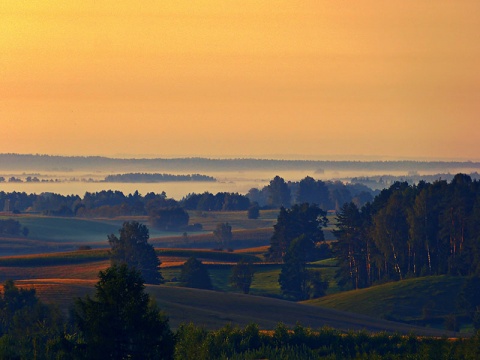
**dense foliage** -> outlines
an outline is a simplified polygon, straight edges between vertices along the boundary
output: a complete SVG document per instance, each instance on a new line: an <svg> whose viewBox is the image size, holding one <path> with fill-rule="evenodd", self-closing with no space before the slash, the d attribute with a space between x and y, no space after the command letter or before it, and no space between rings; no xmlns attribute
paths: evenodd
<svg viewBox="0 0 480 360"><path fill-rule="evenodd" d="M254 202L248 207L247 211L247 215L248 219L257 219L260 215L260 207L258 203Z"/></svg>
<svg viewBox="0 0 480 360"><path fill-rule="evenodd" d="M327 223L326 213L315 204L303 203L294 205L289 209L281 208L274 228L274 232L270 240L270 246L266 255L269 260L283 263L278 279L282 293L288 298L295 300L303 300L323 296L328 286L328 282L323 281L319 272L306 269L308 262L319 258L324 248L318 245L324 240L323 228Z"/></svg>
<svg viewBox="0 0 480 360"><path fill-rule="evenodd" d="M250 205L250 201L247 196L236 193L219 192L215 195L208 192L201 194L195 194L195 193L187 195L181 202L185 209L189 210L212 211L234 211L247 210Z"/></svg>
<svg viewBox="0 0 480 360"><path fill-rule="evenodd" d="M167 320L145 291L145 287L140 273L124 264L120 266L115 265L99 273L99 280L96 286L96 292L93 299L88 296L84 299L78 299L75 304L74 317L75 323L80 332L81 338L77 348L84 358L93 359L171 359L173 355L174 338Z"/></svg>
<svg viewBox="0 0 480 360"><path fill-rule="evenodd" d="M255 270L252 262L244 259L241 259L236 265L232 267L232 273L230 279L230 284L235 288L241 290L245 294L249 294L251 284L253 279Z"/></svg>
<svg viewBox="0 0 480 360"><path fill-rule="evenodd" d="M199 260L194 257L190 257L182 266L181 272L179 280L183 286L202 289L213 289L209 273L207 267Z"/></svg>
<svg viewBox="0 0 480 360"><path fill-rule="evenodd" d="M0 299L0 359L49 359L60 358L63 353L62 343L65 337L64 330L64 320L59 310L52 306L48 306L40 302L37 297L34 289L20 289L11 281L7 281L3 286L3 293Z"/></svg>
<svg viewBox="0 0 480 360"><path fill-rule="evenodd" d="M184 229L188 226L189 218L189 214L182 208L177 206L168 208L160 207L156 208L150 207L149 212L149 221L151 225L155 228L168 231L173 231L177 230Z"/></svg>
<svg viewBox="0 0 480 360"><path fill-rule="evenodd" d="M170 174L148 173L127 173L123 174L107 175L104 180L106 182L119 182L142 183L147 183L181 181L216 181L216 179L210 176L197 174L187 175L174 175Z"/></svg>
<svg viewBox="0 0 480 360"><path fill-rule="evenodd" d="M478 359L480 355L480 335L468 339L450 340L446 338L426 338L413 335L406 336L384 333L371 334L364 331L344 333L330 328L325 328L314 330L298 325L291 329L280 323L272 332L261 332L256 324L251 324L242 329L237 327L227 326L215 331L208 331L193 324L185 324L178 329L175 350L175 359L191 360L236 359L277 359L281 360L326 359L390 359L394 360L409 359L430 359L434 360L448 359L453 360L457 359L468 360Z"/></svg>
<svg viewBox="0 0 480 360"><path fill-rule="evenodd" d="M221 249L226 248L230 245L231 242L233 237L232 233L232 229L231 224L230 226L228 222L226 223L221 223L217 224L215 230L214 228L213 235L215 240Z"/></svg>
<svg viewBox="0 0 480 360"><path fill-rule="evenodd" d="M35 212L53 216L101 217L134 216L151 215L153 210L164 209L176 209L180 207L186 210L217 211L246 211L250 205L250 201L247 196L236 193L221 192L214 195L208 192L201 194L190 194L180 201L168 198L164 192L158 194L151 192L143 196L136 192L126 195L120 191L105 190L97 192L86 192L83 198L77 195L70 195L66 196L52 193L30 194L19 192L6 193L0 190L0 209L4 209L7 202L10 211L19 212Z"/></svg>
<svg viewBox="0 0 480 360"><path fill-rule="evenodd" d="M267 256L269 260L276 261L283 261L285 255L292 241L297 238L303 235L305 237L309 256L307 260L311 260L315 255L315 245L324 240L324 235L322 229L327 224L326 212L321 209L317 206L313 204L304 203L294 205L289 209L281 207L274 229L274 233L271 238L270 245Z"/></svg>
<svg viewBox="0 0 480 360"><path fill-rule="evenodd" d="M446 274L467 276L480 272L480 182L471 180L469 176L458 173L450 183L440 180L431 184L422 182L417 185L409 185L405 183L396 183L381 192L373 201L360 208L352 203L345 203L337 214L337 222L338 230L334 232L338 240L334 248L340 267L338 278L340 283L355 288L367 287L378 281L399 280L409 277Z"/></svg>
<svg viewBox="0 0 480 360"><path fill-rule="evenodd" d="M0 220L0 236L27 236L29 232L28 228L24 227L21 226L20 222L17 221L13 219L6 219L4 220Z"/></svg>
<svg viewBox="0 0 480 360"><path fill-rule="evenodd" d="M122 227L119 231L119 237L113 234L108 236L108 241L111 247L110 256L112 265L120 265L124 264L139 271L146 283L153 284L159 284L163 282L163 278L160 272L160 261L152 245L148 243L149 235L149 231L146 226L135 221L130 222L124 222Z"/></svg>
<svg viewBox="0 0 480 360"><path fill-rule="evenodd" d="M325 295L325 292L328 287L328 282L322 281L320 273L317 271L307 269L307 260L313 250L312 243L304 234L292 241L283 259L284 262L279 275L279 282L282 292L287 298L291 298L295 300L305 300L311 298L316 298Z"/></svg>
<svg viewBox="0 0 480 360"><path fill-rule="evenodd" d="M308 176L298 182L286 182L283 178L276 176L269 184L261 189L254 188L250 189L247 195L252 203L256 202L261 207L277 208L284 207L288 207L292 204L310 203L315 204L325 210L339 210L342 205L346 202L353 202L358 206L362 206L366 203L372 200L376 192L372 190L364 185L352 183L350 184L345 184L339 181L326 181L316 180Z"/></svg>

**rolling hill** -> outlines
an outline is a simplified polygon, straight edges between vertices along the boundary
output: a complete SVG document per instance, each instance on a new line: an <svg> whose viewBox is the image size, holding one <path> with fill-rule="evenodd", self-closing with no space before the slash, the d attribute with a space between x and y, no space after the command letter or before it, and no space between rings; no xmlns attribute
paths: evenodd
<svg viewBox="0 0 480 360"><path fill-rule="evenodd" d="M432 276L416 278L374 286L369 288L336 293L322 298L305 301L304 303L310 305L330 308L389 320L406 322L406 323L438 327L443 325L446 316L455 315L455 307L456 297L465 279L460 277L446 276Z"/></svg>
<svg viewBox="0 0 480 360"><path fill-rule="evenodd" d="M208 329L216 329L228 324L243 326L253 322L258 324L261 329L274 329L279 322L291 327L298 323L311 328L318 328L326 326L346 331L353 330L365 330L373 332L385 331L405 334L412 333L422 336L451 336L455 334L442 330L418 327L406 324L398 323L321 307L275 299L248 295L177 287L148 285L147 290L156 300L159 306L168 315L172 327L176 328L182 323L193 322ZM67 311L76 297L82 297L87 294L93 294L95 281L91 280L63 279L38 279L36 280L22 280L17 282L17 286L36 287L39 298L48 303L58 304L62 310Z"/></svg>

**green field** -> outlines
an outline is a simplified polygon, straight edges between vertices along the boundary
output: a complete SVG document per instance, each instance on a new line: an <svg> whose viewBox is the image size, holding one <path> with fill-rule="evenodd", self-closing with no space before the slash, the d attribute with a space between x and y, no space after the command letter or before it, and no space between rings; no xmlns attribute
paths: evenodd
<svg viewBox="0 0 480 360"><path fill-rule="evenodd" d="M465 279L460 277L444 276L434 276L411 279L389 283L368 288L337 293L322 298L306 301L306 304L336 309L394 321L398 321L425 326L438 327L443 327L446 316L455 315L455 305L456 297Z"/></svg>

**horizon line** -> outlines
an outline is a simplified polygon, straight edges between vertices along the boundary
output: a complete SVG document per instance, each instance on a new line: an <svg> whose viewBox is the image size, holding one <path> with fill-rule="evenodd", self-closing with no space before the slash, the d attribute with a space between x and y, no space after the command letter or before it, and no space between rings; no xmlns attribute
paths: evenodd
<svg viewBox="0 0 480 360"><path fill-rule="evenodd" d="M254 155L240 156L230 155L222 157L218 156L202 155L191 156L185 155L170 155L162 157L152 154L129 154L97 155L78 155L39 153L18 153L12 152L10 153L0 153L0 156L6 155L25 156L53 157L74 158L102 158L116 160L179 160L186 159L219 160L251 160L274 161L281 161L330 162L423 162L427 163L432 162L444 162L479 163L480 160L474 160L462 158L415 158L407 157L405 158L389 156L385 157L370 155L356 155L351 157L344 155L319 156L294 154L286 155L265 155Z"/></svg>

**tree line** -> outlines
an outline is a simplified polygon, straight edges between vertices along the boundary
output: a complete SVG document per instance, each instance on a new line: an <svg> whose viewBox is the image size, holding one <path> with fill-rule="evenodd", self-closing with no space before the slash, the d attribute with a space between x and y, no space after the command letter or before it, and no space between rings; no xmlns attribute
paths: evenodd
<svg viewBox="0 0 480 360"><path fill-rule="evenodd" d="M345 184L339 181L328 181L316 180L309 176L297 182L285 181L281 176L275 176L269 183L261 189L254 188L250 189L247 195L251 202L258 203L260 207L275 208L285 207L287 208L294 204L310 203L315 204L325 210L339 210L341 206L346 202L353 202L359 206L371 201L378 192L360 184Z"/></svg>
<svg viewBox="0 0 480 360"><path fill-rule="evenodd" d="M354 288L364 288L378 282L422 276L446 274L468 276L480 273L480 181L472 180L469 175L457 174L451 182L439 180L432 183L421 182L416 185L410 185L405 182L397 182L383 191L370 202L361 207L351 202L345 203L337 214L337 229L334 233L338 240L334 245L334 252L339 262L340 269L337 275L339 283Z"/></svg>
<svg viewBox="0 0 480 360"><path fill-rule="evenodd" d="M213 182L217 180L213 177L199 174L185 175L162 174L158 173L127 173L123 174L108 175L104 179L105 182L120 182L137 183L135 182L144 183L166 182L185 181L208 181Z"/></svg>
<svg viewBox="0 0 480 360"><path fill-rule="evenodd" d="M188 210L215 211L247 210L250 205L250 201L246 196L236 193L220 192L214 195L208 192L201 194L190 194L179 201L167 197L166 192L158 193L151 192L142 196L138 191L127 195L120 191L105 190L97 192L86 192L83 197L76 195L64 195L53 193L29 194L22 192L15 192L7 193L0 190L0 209L4 209L8 200L10 210L14 212L36 212L56 216L67 216L94 217L98 216L109 217L133 215L148 215L149 209L155 206L164 208L181 207Z"/></svg>
<svg viewBox="0 0 480 360"><path fill-rule="evenodd" d="M206 171L242 171L255 170L292 171L296 170L321 172L326 171L382 171L388 173L394 171L401 171L405 172L414 171L445 171L445 169L480 169L480 162L444 161L415 161L411 160L393 161L345 161L323 160L285 160L263 159L220 159L198 158L181 158L167 159L163 158L147 159L125 159L96 156L64 156L40 154L26 154L4 153L0 155L0 169L4 170L35 171L45 170L76 171L84 170L91 171L96 169L118 171L143 171L153 169L161 169L165 171Z"/></svg>
<svg viewBox="0 0 480 360"><path fill-rule="evenodd" d="M22 192L15 192L7 193L0 190L0 209L4 209L7 201L11 212L35 212L53 216L107 217L150 215L149 211L152 207L173 208L181 207L186 210L211 211L250 211L249 218L258 218L258 209L288 207L293 204L306 202L318 204L322 209L339 209L343 203L351 201L360 206L371 200L376 193L363 185L353 184L344 184L340 182L325 182L308 177L298 182L287 182L277 175L268 185L261 189L252 189L245 195L228 192L219 192L215 194L207 192L200 194L193 193L189 194L179 201L167 197L165 191L159 194L151 192L141 196L136 190L133 194L125 195L122 191L105 190L97 192L86 192L83 197L76 195L64 195L53 193L29 194Z"/></svg>

